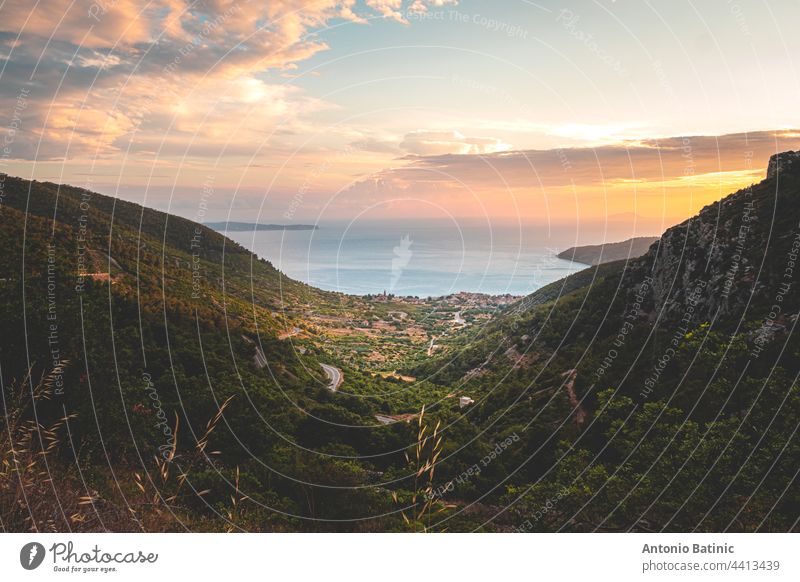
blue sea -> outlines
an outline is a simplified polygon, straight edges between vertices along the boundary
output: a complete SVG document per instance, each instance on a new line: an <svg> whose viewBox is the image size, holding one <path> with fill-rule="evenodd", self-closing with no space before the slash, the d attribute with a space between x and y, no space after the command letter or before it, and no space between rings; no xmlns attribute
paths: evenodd
<svg viewBox="0 0 800 582"><path fill-rule="evenodd" d="M555 234L546 228L514 225L492 226L477 224L462 225L427 222L387 222L320 223L318 230L298 231L263 231L227 232L228 236L271 263L288 276L322 289L360 295L386 293L407 296L434 297L462 291L524 295L587 266L560 259L555 254L577 244L575 236L561 230Z"/></svg>

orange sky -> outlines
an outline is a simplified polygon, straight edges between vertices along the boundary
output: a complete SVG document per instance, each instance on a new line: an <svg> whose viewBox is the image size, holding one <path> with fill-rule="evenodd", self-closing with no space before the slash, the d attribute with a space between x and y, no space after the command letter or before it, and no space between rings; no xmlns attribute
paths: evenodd
<svg viewBox="0 0 800 582"><path fill-rule="evenodd" d="M485 3L474 0L333 0L246 2L239 0L75 3L70 0L6 0L0 8L0 103L4 144L0 170L23 177L75 184L196 218L202 192L213 186L205 219L255 219L266 222L300 222L348 219L363 212L382 219L470 218L541 223L636 222L636 232L657 232L695 213L704 205L761 178L771 153L800 148L796 105L800 82L790 55L800 52L800 37L786 27L800 16L798 4L775 5L768 14L757 1L741 0L734 15L725 6L644 3L524 2Z"/></svg>

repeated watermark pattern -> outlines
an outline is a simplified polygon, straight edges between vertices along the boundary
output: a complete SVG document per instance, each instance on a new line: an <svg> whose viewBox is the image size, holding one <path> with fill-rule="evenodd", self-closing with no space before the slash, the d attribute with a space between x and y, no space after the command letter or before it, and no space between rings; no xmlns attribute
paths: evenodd
<svg viewBox="0 0 800 582"><path fill-rule="evenodd" d="M650 397L666 369L677 354L678 349L684 341L687 335L694 326L696 309L701 300L707 285L706 281L698 280L689 287L690 290L685 301L685 308L677 326L668 341L668 346L656 360L651 372L644 382L639 394L641 398L646 399Z"/></svg>
<svg viewBox="0 0 800 582"><path fill-rule="evenodd" d="M577 13L570 9L564 8L559 11L556 17L556 22L560 24L575 40L583 45L602 62L618 75L625 76L628 74L627 70L620 59L609 52L600 44L593 32L587 31L580 26L582 17L581 14Z"/></svg>
<svg viewBox="0 0 800 582"><path fill-rule="evenodd" d="M557 494L547 499L534 513L531 518L527 519L513 529L515 533L525 533L533 531L536 523L548 515L553 513L560 501L568 496L570 492L567 487L562 487Z"/></svg>
<svg viewBox="0 0 800 582"><path fill-rule="evenodd" d="M426 493L427 499L436 499L440 498L446 494L452 492L459 486L463 486L473 478L477 476L512 445L520 441L519 435L515 432L508 437L501 441L497 442L490 452L483 456L480 461L467 468L454 478Z"/></svg>
<svg viewBox="0 0 800 582"><path fill-rule="evenodd" d="M683 42L684 31L670 29L675 45L657 46L629 26L617 3L555 9L524 2L535 18L516 18L512 6L481 5L481 13L452 1L277 3L255 10L253 1L168 3L131 12L128 2L96 0L78 8L86 29L65 18L68 37L55 34L42 49L42 14L18 37L3 28L1 68L19 76L14 53L42 56L30 79L8 84L0 150L0 212L9 212L9 199L39 221L27 221L8 243L15 254L52 221L52 236L8 261L0 285L18 329L35 330L36 341L14 336L31 376L43 369L53 396L70 397L46 404L29 382L32 406L6 409L7 433L29 427L0 462L0 482L53 489L56 502L43 520L34 519L38 499L12 494L11 509L30 530L602 529L617 509L596 516L583 509L593 503L624 504L665 453L636 467L625 455L678 440L693 417L669 419L675 426L640 413L673 410L684 380L671 372L696 356L711 377L757 361L768 381L781 361L773 353L793 355L797 314L795 270L800 255L800 223L774 234L762 205L774 201L755 186L742 186L776 142L794 143L793 130L743 135L717 142L685 133L700 109L683 74L702 63ZM536 264L519 265L527 278L524 294L487 297L470 289L435 298L403 296L429 248L411 212L377 260L387 287L380 298L317 290L275 271L271 258L246 254L234 229L218 254L218 235L203 227L244 191L248 212L263 194L270 228L287 238L358 214L390 191L401 201L440 204L444 214L464 212L465 223L493 221L538 231ZM686 236L662 239L662 253L628 260L606 280L600 269L579 274L567 300L552 289L536 294L563 265L562 242L617 237L611 227L686 218L714 198L713 187L735 183L739 196L689 221ZM32 571L45 565L57 573L114 573L123 564L145 567L160 557L149 550L110 550L99 545L24 543L18 567ZM56 429L65 429L67 453L53 460L77 485L62 507L58 473L39 468L30 484L18 456L40 443L32 458L47 458ZM35 143L112 135L112 148L25 159ZM95 190L133 200L140 191L195 222L155 233L164 215L103 198ZM747 4L732 0L717 9L718 24L753 46L758 30L747 17ZM620 530L648 527L663 492L654 484L652 507L628 508ZM777 400L754 420L742 411L742 423L766 435L785 404ZM720 513L746 512L762 484L751 480ZM705 323L711 303L736 313L723 333ZM82 391L90 370L103 385L92 419ZM755 244L787 251L759 273L753 260ZM6 172L62 183L86 175L86 190L19 181ZM424 49L432 57L394 75L392 60ZM396 461L416 445L433 449L414 471ZM422 493L427 505L443 511L400 522ZM214 463L204 446L217 423L223 455ZM785 509L787 497L773 493L762 525ZM783 386L784 365L768 392L773 396L785 387L790 408L794 386ZM608 118L632 126L631 135L607 135ZM111 110L91 108L98 93L117 97ZM73 345L86 373L71 385ZM369 86L399 86L386 99L372 99ZM59 91L38 100L39 90L61 75ZM87 322L85 337L72 333L73 311ZM702 342L731 338L718 352L704 350ZM128 103L122 92L133 78L140 93ZM658 121L669 138L642 137ZM235 394L237 406L218 405L219 393ZM572 130L597 124L605 131L576 136ZM773 450L779 464L782 441L752 448ZM339 62L353 60L349 74L337 77ZM775 201L793 180L776 180ZM74 89L95 71L85 96ZM709 434L725 422L696 423ZM117 187L96 181L99 176L118 177ZM53 417L55 429L40 424L39 414ZM649 432L666 426L670 433L651 439ZM205 92L195 106L192 82ZM430 134L431 140L412 142L407 135ZM752 464L767 468L772 458L758 458ZM741 305L758 303L754 318ZM94 273L104 258L109 273Z"/></svg>

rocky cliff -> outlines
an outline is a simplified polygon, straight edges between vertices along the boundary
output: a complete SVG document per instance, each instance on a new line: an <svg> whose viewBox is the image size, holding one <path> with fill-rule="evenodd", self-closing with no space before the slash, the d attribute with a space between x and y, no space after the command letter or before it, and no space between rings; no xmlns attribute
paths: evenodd
<svg viewBox="0 0 800 582"><path fill-rule="evenodd" d="M623 279L631 304L642 283L647 282L648 294L643 305L642 315L652 320L684 320L688 322L725 321L730 328L743 318L771 318L781 321L798 311L795 270L800 242L800 152L786 152L771 157L766 179L706 207L696 216L666 231L658 242L628 270Z"/></svg>
<svg viewBox="0 0 800 582"><path fill-rule="evenodd" d="M773 178L778 177L779 173L785 170L790 171L790 166L800 158L800 151L788 151L777 154L771 156L768 165L767 174L767 178Z"/></svg>

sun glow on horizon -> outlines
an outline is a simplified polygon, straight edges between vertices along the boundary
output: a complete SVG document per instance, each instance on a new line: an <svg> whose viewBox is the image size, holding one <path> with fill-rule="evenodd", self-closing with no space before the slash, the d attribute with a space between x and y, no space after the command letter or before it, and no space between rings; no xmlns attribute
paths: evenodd
<svg viewBox="0 0 800 582"><path fill-rule="evenodd" d="M378 204L390 219L398 215L390 200L420 201L404 218L451 216L503 220L601 221L610 214L633 212L659 223L682 220L706 204L759 179L771 153L800 147L792 90L792 81L776 74L768 95L753 79L773 71L773 64L756 60L743 48L736 30L712 23L719 54L710 49L689 63L667 26L680 21L679 34L691 39L708 33L676 5L654 16L652 7L616 4L603 10L591 5L570 6L571 20L554 7L506 3L479 6L472 1L323 2L306 5L221 2L187 11L184 0L157 0L152 10L141 11L135 2L123 1L106 6L98 28L67 0L51 0L48 8L8 0L0 30L7 66L30 73L6 77L1 97L6 111L23 119L4 155L5 171L25 177L71 183L192 215L204 183L213 176L215 216L262 214L273 220L346 219ZM772 35L774 25L747 1L753 19L751 31L764 45L786 50ZM648 46L660 54L645 54L629 32L630 27L648 34ZM515 21L519 34L504 35L485 24ZM717 78L728 57L739 63L724 83ZM800 50L800 41L794 38L782 41ZM578 41L591 32L595 45ZM59 27L50 16L63 13ZM22 30L17 41L7 36Z"/></svg>

